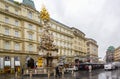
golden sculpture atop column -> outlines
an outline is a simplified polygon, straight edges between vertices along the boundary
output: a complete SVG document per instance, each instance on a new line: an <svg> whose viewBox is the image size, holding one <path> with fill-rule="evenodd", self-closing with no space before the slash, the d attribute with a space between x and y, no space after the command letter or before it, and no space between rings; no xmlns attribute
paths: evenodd
<svg viewBox="0 0 120 79"><path fill-rule="evenodd" d="M50 20L50 16L48 12L45 7L46 6L43 6L41 11L40 12L40 18L44 21L49 21Z"/></svg>
<svg viewBox="0 0 120 79"><path fill-rule="evenodd" d="M46 6L43 6L41 11L40 12L40 17L43 28L42 30L43 30L41 34L41 37L40 46L38 46L39 51L40 51L42 58L43 58L47 61L43 61L46 63L44 65L47 67L53 67L53 62L57 62L58 56L57 57L58 48L55 44L54 46L54 38L52 32L50 31L51 27L50 20L50 16L48 12L45 7Z"/></svg>

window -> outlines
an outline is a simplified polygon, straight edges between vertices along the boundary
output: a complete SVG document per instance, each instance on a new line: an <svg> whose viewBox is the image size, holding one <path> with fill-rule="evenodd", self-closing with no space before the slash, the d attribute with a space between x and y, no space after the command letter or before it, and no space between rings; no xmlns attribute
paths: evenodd
<svg viewBox="0 0 120 79"><path fill-rule="evenodd" d="M5 11L9 11L9 6L7 5L5 5Z"/></svg>
<svg viewBox="0 0 120 79"><path fill-rule="evenodd" d="M18 20L15 20L15 25L18 26Z"/></svg>
<svg viewBox="0 0 120 79"><path fill-rule="evenodd" d="M31 39L33 39L33 34L29 33L29 39L33 40Z"/></svg>
<svg viewBox="0 0 120 79"><path fill-rule="evenodd" d="M15 50L20 50L20 44L19 43L15 43Z"/></svg>
<svg viewBox="0 0 120 79"><path fill-rule="evenodd" d="M5 41L4 44L5 44L4 47L6 49L10 49L10 42L9 41Z"/></svg>
<svg viewBox="0 0 120 79"><path fill-rule="evenodd" d="M33 28L33 27L30 23L28 27L28 28L32 30Z"/></svg>
<svg viewBox="0 0 120 79"><path fill-rule="evenodd" d="M42 40L40 36L39 39L40 43Z"/></svg>
<svg viewBox="0 0 120 79"><path fill-rule="evenodd" d="M5 23L9 23L9 18L7 17L5 17Z"/></svg>
<svg viewBox="0 0 120 79"><path fill-rule="evenodd" d="M15 37L19 37L19 31L15 31Z"/></svg>
<svg viewBox="0 0 120 79"><path fill-rule="evenodd" d="M33 51L33 45L31 44L29 44L28 49L28 51Z"/></svg>
<svg viewBox="0 0 120 79"><path fill-rule="evenodd" d="M5 35L9 35L9 28L5 28Z"/></svg>
<svg viewBox="0 0 120 79"><path fill-rule="evenodd" d="M15 14L18 14L18 10L16 8L15 10Z"/></svg>
<svg viewBox="0 0 120 79"><path fill-rule="evenodd" d="M42 28L39 28L39 32L43 33L41 32L43 32Z"/></svg>
<svg viewBox="0 0 120 79"><path fill-rule="evenodd" d="M28 16L31 20L32 18L32 12L30 10L28 13Z"/></svg>

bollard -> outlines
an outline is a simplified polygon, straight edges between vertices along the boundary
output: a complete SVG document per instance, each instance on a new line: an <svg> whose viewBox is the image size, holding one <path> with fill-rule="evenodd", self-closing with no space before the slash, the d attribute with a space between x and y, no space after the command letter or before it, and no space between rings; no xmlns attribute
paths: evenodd
<svg viewBox="0 0 120 79"><path fill-rule="evenodd" d="M32 78L32 71L30 71L30 79Z"/></svg>
<svg viewBox="0 0 120 79"><path fill-rule="evenodd" d="M74 70L72 70L72 75L74 75Z"/></svg>
<svg viewBox="0 0 120 79"><path fill-rule="evenodd" d="M48 78L50 78L50 72L48 70Z"/></svg>
<svg viewBox="0 0 120 79"><path fill-rule="evenodd" d="M64 70L62 70L62 76L64 76Z"/></svg>
<svg viewBox="0 0 120 79"><path fill-rule="evenodd" d="M28 70L26 70L26 74L28 74Z"/></svg>
<svg viewBox="0 0 120 79"><path fill-rule="evenodd" d="M17 72L15 72L15 77L17 77Z"/></svg>
<svg viewBox="0 0 120 79"><path fill-rule="evenodd" d="M54 78L56 75L56 71L54 69Z"/></svg>
<svg viewBox="0 0 120 79"><path fill-rule="evenodd" d="M35 74L37 74L37 70L35 68Z"/></svg>
<svg viewBox="0 0 120 79"><path fill-rule="evenodd" d="M89 69L89 72L91 72L91 69Z"/></svg>

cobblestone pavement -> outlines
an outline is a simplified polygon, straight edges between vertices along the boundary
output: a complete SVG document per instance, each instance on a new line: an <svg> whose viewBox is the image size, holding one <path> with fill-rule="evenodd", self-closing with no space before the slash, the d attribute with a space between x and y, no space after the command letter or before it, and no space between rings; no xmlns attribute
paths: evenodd
<svg viewBox="0 0 120 79"><path fill-rule="evenodd" d="M74 72L74 74L65 74L64 76L60 77L56 77L52 76L49 78L48 77L34 76L31 78L28 76L17 76L17 77L13 74L4 74L2 75L1 73L0 78L1 79L120 79L120 74L119 76L120 72L120 69L116 70L109 71L99 70L95 70L91 72L85 71Z"/></svg>

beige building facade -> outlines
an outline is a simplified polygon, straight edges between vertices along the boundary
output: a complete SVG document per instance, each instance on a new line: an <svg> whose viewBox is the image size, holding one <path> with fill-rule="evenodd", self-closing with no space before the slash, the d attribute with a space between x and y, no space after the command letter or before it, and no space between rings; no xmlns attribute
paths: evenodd
<svg viewBox="0 0 120 79"><path fill-rule="evenodd" d="M64 61L64 63L71 62L73 57L74 52L73 54L72 49L72 41L73 37L72 30L71 31L70 27L67 26L52 19L51 20L50 24L51 22L51 29L52 27L51 32L53 33L54 39L54 44L59 47L57 48L59 49L58 52L58 57L59 55L62 59L62 57L65 58Z"/></svg>
<svg viewBox="0 0 120 79"><path fill-rule="evenodd" d="M98 47L97 43L94 39L88 38L87 39L87 61L91 63L97 63L98 61Z"/></svg>
<svg viewBox="0 0 120 79"><path fill-rule="evenodd" d="M39 43L38 38L40 33L38 29L39 28L41 27L40 23L39 14L36 10L29 7L25 6L21 4L15 3L11 1L5 0L1 0L0 3L0 18L1 16L0 23L0 61L2 62L0 67L1 71L8 72L13 72L16 67L19 71L21 67L26 67L26 62L28 57L32 57L35 61L37 61L38 53L37 47Z"/></svg>
<svg viewBox="0 0 120 79"><path fill-rule="evenodd" d="M117 61L115 62L120 61L120 47L118 47L115 49L114 56L114 61Z"/></svg>
<svg viewBox="0 0 120 79"><path fill-rule="evenodd" d="M74 32L72 32L73 34L72 47L73 50L72 51L74 56L74 60L76 59L80 59L79 60L84 62L86 58L87 53L86 42L85 34L79 30L73 27L70 29Z"/></svg>

